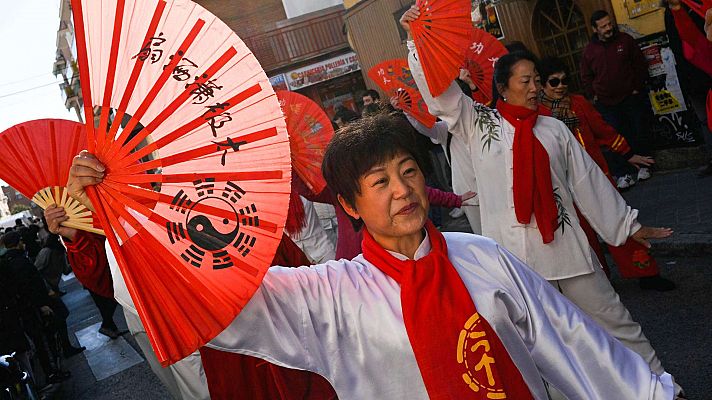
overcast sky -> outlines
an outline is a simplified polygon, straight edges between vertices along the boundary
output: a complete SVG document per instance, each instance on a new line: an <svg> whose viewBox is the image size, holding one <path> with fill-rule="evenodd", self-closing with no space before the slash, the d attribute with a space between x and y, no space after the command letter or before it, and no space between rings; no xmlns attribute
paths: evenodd
<svg viewBox="0 0 712 400"><path fill-rule="evenodd" d="M2 11L0 15L0 53L4 59L0 63L0 132L18 123L30 120L44 118L58 118L76 120L75 112L66 111L58 83L61 75L55 78L52 73L56 50L56 35L59 23L59 0L0 0Z"/></svg>

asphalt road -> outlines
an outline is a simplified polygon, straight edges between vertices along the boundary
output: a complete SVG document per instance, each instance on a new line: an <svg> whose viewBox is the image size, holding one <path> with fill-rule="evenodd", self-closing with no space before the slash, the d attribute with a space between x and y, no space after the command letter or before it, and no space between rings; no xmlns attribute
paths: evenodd
<svg viewBox="0 0 712 400"><path fill-rule="evenodd" d="M661 268L661 275L673 280L679 287L675 290L664 293L640 290L636 280L624 280L614 277L614 286L634 317L642 326L644 332L651 342L666 369L686 391L689 400L712 400L712 306L712 256L693 258L657 258Z"/></svg>

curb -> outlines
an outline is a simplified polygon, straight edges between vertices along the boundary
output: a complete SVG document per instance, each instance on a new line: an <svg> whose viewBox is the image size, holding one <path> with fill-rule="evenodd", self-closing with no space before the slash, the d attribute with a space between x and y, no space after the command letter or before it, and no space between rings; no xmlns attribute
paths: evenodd
<svg viewBox="0 0 712 400"><path fill-rule="evenodd" d="M652 242L651 254L658 256L673 256L686 257L707 256L712 255L712 233L676 233L671 238L656 240Z"/></svg>

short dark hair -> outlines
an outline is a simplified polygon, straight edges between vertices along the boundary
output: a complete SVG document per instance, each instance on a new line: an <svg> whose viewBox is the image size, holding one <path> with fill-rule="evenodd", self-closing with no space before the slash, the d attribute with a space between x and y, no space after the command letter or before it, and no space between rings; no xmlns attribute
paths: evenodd
<svg viewBox="0 0 712 400"><path fill-rule="evenodd" d="M592 13L590 20L590 23L593 28L597 28L597 22L602 19L610 15L609 14L608 12L604 10L597 10Z"/></svg>
<svg viewBox="0 0 712 400"><path fill-rule="evenodd" d="M509 52L522 51L526 52L530 51L522 41L514 41L504 46L508 51Z"/></svg>
<svg viewBox="0 0 712 400"><path fill-rule="evenodd" d="M330 189L334 195L340 195L350 206L354 207L356 195L361 193L359 181L362 176L374 166L387 161L398 153L402 152L412 155L422 172L425 173L430 169L428 156L419 147L416 140L416 134L409 122L398 113L379 113L361 118L336 132L326 149L322 165L322 173ZM360 230L363 225L363 221L350 218L355 230Z"/></svg>
<svg viewBox="0 0 712 400"><path fill-rule="evenodd" d="M2 237L2 241L5 247L9 249L9 248L13 248L17 247L22 239L20 233L15 231L11 231L7 233Z"/></svg>
<svg viewBox="0 0 712 400"><path fill-rule="evenodd" d="M380 95L376 90L370 89L368 90L367 90L363 93L362 97L370 96L373 100L378 100L380 99Z"/></svg>
<svg viewBox="0 0 712 400"><path fill-rule="evenodd" d="M17 226L24 225L22 218L19 218L15 219L15 225Z"/></svg>
<svg viewBox="0 0 712 400"><path fill-rule="evenodd" d="M548 80L551 75L562 72L569 76L570 76L569 70L565 63L561 59L554 57L547 57L539 61L537 68L543 85Z"/></svg>
<svg viewBox="0 0 712 400"><path fill-rule="evenodd" d="M492 90L493 94L492 98L493 98L492 104L496 104L497 100L501 97L498 87L500 84L507 88L508 82L512 75L512 69L514 65L520 61L525 60L531 61L536 65L538 61L535 55L527 51L516 51L507 54L499 58L495 64L493 78L493 86Z"/></svg>

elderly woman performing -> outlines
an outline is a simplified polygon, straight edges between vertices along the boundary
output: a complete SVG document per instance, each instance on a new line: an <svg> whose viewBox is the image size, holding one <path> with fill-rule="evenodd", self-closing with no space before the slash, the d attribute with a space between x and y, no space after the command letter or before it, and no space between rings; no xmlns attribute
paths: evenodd
<svg viewBox="0 0 712 400"><path fill-rule="evenodd" d="M637 222L637 211L629 207L562 122L550 117L539 116L537 100L540 85L533 55L517 51L501 57L496 63L494 74L495 86L500 96L494 109L475 103L454 84L438 97L432 98L413 41L409 40L409 65L417 85L431 113L446 122L451 133L462 138L467 144L475 165L483 234L494 239L524 261L622 343L642 356L649 364L652 371L661 375L664 370L651 345L618 297L602 270L599 262L591 248L577 218L576 207L605 242L618 246L630 238L649 248L648 239L667 237L673 232L669 229L644 227ZM417 6L412 6L401 18L401 25L410 34L410 22L421 16Z"/></svg>
<svg viewBox="0 0 712 400"><path fill-rule="evenodd" d="M327 149L323 166L324 176L343 207L358 226L364 226L363 253L352 260L333 261L309 267L291 268L271 267L255 295L232 324L207 345L213 349L256 356L285 367L317 372L330 381L341 399L548 399L545 381L555 386L571 399L673 399L673 382L669 373L653 374L644 360L609 335L540 276L490 239L464 233L439 233L427 219L428 204L423 173L424 159L417 151L411 126L403 118L380 114L353 123L336 135ZM68 184L74 197L89 205L83 187L102 181L103 168L93 156L84 153L75 158Z"/></svg>

